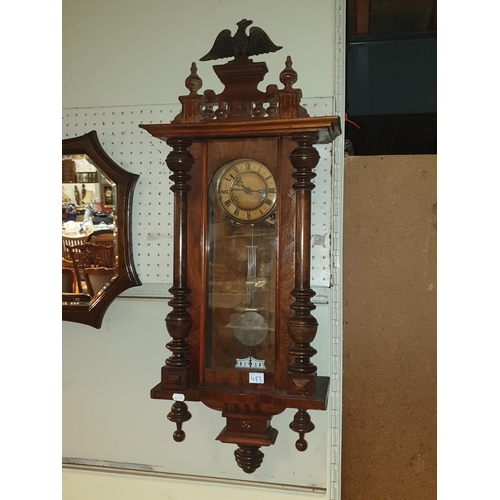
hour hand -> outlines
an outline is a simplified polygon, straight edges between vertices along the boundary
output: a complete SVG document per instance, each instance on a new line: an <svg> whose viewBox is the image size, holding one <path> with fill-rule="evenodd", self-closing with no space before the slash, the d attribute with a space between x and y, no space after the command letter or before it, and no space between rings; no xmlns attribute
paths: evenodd
<svg viewBox="0 0 500 500"><path fill-rule="evenodd" d="M250 188L240 185L240 187L235 187L231 190L236 191L243 191L247 194L251 194L255 192L259 192L261 190L253 190Z"/></svg>

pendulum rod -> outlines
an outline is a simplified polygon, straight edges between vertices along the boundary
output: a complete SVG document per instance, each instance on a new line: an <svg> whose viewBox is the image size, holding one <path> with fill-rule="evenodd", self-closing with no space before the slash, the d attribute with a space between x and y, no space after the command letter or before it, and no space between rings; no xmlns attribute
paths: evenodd
<svg viewBox="0 0 500 500"><path fill-rule="evenodd" d="M257 255L256 257L257 246L254 245L254 226L252 223L251 228L251 245L247 245L247 268L246 289L247 297L245 311L256 311L256 290L255 290L257 279Z"/></svg>

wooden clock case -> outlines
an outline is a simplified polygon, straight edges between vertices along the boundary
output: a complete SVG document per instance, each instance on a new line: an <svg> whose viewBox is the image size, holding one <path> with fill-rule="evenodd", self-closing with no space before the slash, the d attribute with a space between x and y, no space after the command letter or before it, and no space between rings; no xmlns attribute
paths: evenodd
<svg viewBox="0 0 500 500"><path fill-rule="evenodd" d="M167 419L177 424L173 440L182 441L186 437L181 425L191 418L186 401L200 401L226 418L226 426L216 438L222 442L236 444L235 459L244 472L253 473L261 464L264 456L259 447L273 445L279 432L270 425L272 417L289 408L298 409L289 427L300 435L295 447L302 452L308 447L303 435L315 429L307 410L326 410L328 398L329 378L318 375L311 358L317 351L311 346L319 326L311 312L315 309L310 281L311 201L319 154L313 145L332 142L340 133L340 120L337 116L310 117L300 104L301 90L292 88L298 77L289 56L280 77L283 88L270 84L263 93L256 88L268 71L266 64L249 59L213 66L225 88L218 96L210 90L197 94L202 85L194 62L185 83L190 94L179 98L183 109L171 124L139 125L153 136L165 141L172 149L165 160L172 173L174 200L174 279L166 324L171 339L167 346L171 353L161 371L161 382L150 391L153 399L175 400ZM220 166L236 158L250 158L276 167L277 200L276 205L276 231L277 237L274 369L266 371L264 384L250 384L247 370L225 370L208 367L206 360L207 282L207 224L208 188L211 177Z"/></svg>

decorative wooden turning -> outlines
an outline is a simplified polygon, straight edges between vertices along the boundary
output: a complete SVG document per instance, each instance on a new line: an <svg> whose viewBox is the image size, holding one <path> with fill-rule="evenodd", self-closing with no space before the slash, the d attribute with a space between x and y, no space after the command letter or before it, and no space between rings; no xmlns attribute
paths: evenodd
<svg viewBox="0 0 500 500"><path fill-rule="evenodd" d="M191 418L186 401L200 401L226 418L226 425L216 439L237 445L235 456L237 464L247 473L252 473L261 465L264 455L260 448L274 444L279 432L270 425L272 417L289 408L298 409L289 428L298 433L297 450L304 451L307 447L306 434L314 429L308 410L326 410L330 378L317 375L317 368L310 360L317 352L311 345L317 333L318 323L312 314L314 293L310 286L311 200L319 154L313 145L332 142L340 133L340 119L334 116L310 117L301 104L301 90L293 87L298 78L289 56L279 77L282 87L269 84L264 92L257 88L268 71L265 62L254 62L248 56L281 49L259 28L252 28L249 37L244 31L251 21L242 20L233 38L227 29L218 36L212 49L202 60L233 56L233 61L212 67L225 87L218 95L210 89L198 94L203 85L194 62L185 83L189 95L179 97L182 108L171 124L139 125L153 136L165 141L172 149L165 160L172 173L174 199L174 279L166 324L171 339L167 346L171 353L161 370L161 382L151 390L151 398L174 400L168 419L176 424L174 441L185 440L183 424Z"/></svg>

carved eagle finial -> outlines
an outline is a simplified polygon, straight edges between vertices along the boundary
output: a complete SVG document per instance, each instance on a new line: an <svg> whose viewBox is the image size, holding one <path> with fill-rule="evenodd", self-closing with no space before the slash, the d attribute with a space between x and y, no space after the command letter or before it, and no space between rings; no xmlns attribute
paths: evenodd
<svg viewBox="0 0 500 500"><path fill-rule="evenodd" d="M228 29L222 30L218 35L210 51L199 60L206 61L230 57L234 57L234 62L244 62L248 60L249 56L278 51L283 47L274 44L266 33L260 27L252 27L249 31L249 35L246 34L246 28L254 22L251 20L243 19L237 23L238 28L234 36L231 36L231 31Z"/></svg>

